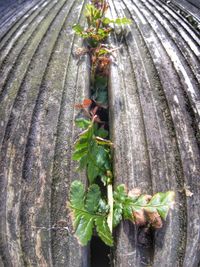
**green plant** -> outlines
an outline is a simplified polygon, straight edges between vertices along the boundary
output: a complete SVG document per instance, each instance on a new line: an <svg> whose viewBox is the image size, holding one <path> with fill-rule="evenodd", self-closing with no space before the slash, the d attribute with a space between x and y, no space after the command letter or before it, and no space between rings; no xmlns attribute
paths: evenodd
<svg viewBox="0 0 200 267"><path fill-rule="evenodd" d="M109 179L108 177L108 173L111 173L111 164L110 147L113 144L108 140L104 138L108 136L108 132L102 128L98 128L98 124L95 123L96 115L91 120L87 120L83 118L77 119L76 122L77 125L84 130L79 136L75 144L72 159L79 162L79 170L86 168L87 172L88 179L90 184L96 182L97 177L102 179L103 182L105 182Z"/></svg>
<svg viewBox="0 0 200 267"><path fill-rule="evenodd" d="M69 207L71 211L75 234L82 245L86 245L93 235L94 229L103 242L111 247L114 244L112 234L113 228L117 226L122 220L129 220L136 224L141 225L148 224L156 228L162 227L162 219L165 220L174 200L174 191L169 191L164 193L160 192L153 196L142 194L135 190L127 190L124 184L118 185L113 191L113 181L114 179L112 167L112 151L114 147L113 143L108 139L109 135L107 128L108 121L105 121L107 109L107 88L110 62L113 49L103 43L113 29L109 26L112 23L119 25L129 24L130 20L126 18L118 18L114 20L105 17L105 13L108 8L108 3L104 0L91 0L92 4L87 4L85 14L87 21L88 27L84 28L78 24L73 26L74 31L83 38L87 40L88 47L80 51L89 54L91 59L91 81L92 99L84 99L82 104L77 104L76 107L82 110L81 117L77 118L75 122L82 132L79 135L74 145L74 150L72 159L78 162L78 171L86 170L88 188L86 190L82 182L76 180L71 184L69 202Z"/></svg>
<svg viewBox="0 0 200 267"><path fill-rule="evenodd" d="M88 44L92 47L96 47L101 42L106 39L113 30L113 29L110 25L111 23L119 26L129 24L131 23L131 20L126 18L108 19L110 18L105 17L105 13L108 8L108 5L106 1L93 1L92 0L93 4L87 4L85 10L85 16L87 20L87 26L86 28L82 27L79 23L73 26L73 30L80 36L88 41Z"/></svg>
<svg viewBox="0 0 200 267"><path fill-rule="evenodd" d="M166 219L169 209L174 201L174 191L169 191L164 193L160 192L153 196L145 195L132 191L128 191L123 184L117 186L114 193L112 187L113 178L112 169L112 164L111 149L113 146L112 141L105 139L109 133L96 122L97 116L95 114L90 119L84 118L79 118L75 121L77 126L82 129L75 143L74 148L73 159L79 162L78 171L86 169L86 173L89 181L89 187L86 191L82 182L76 180L72 183L70 193L70 202L69 206L72 212L73 223L76 235L82 245L86 245L92 236L93 230L96 226L96 231L100 238L109 246L113 246L112 229L118 225L122 219L126 219L130 220L134 223L141 225L148 223L157 229L162 226L162 219ZM107 197L103 194L101 189L98 184L107 187ZM90 114L81 103L80 107L90 116Z"/></svg>

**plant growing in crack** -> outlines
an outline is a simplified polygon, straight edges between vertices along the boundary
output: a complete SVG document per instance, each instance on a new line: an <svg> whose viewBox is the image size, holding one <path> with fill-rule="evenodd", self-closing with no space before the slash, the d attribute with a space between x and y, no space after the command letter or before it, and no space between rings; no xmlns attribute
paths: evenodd
<svg viewBox="0 0 200 267"><path fill-rule="evenodd" d="M136 224L141 225L148 224L155 228L162 228L162 220L166 219L168 212L174 201L174 192L172 191L155 193L154 197L146 194L141 194L140 190L128 190L123 184L119 185L113 191L113 182L114 178L112 166L112 151L114 147L113 143L109 139L107 101L107 85L109 72L109 68L111 60L110 56L113 48L109 48L104 42L109 35L114 30L108 25L114 23L120 25L131 23L129 19L125 18L110 19L105 17L105 13L108 8L108 3L104 0L93 0L90 4L86 5L86 10L85 14L87 21L88 27L84 28L78 24L73 27L74 31L85 40L87 41L87 48L81 49L79 54L86 53L90 54L91 64L91 87L92 95L91 99L85 99L81 104L77 104L76 107L82 110L81 117L77 118L75 123L82 131L79 135L75 143L72 159L79 162L78 171L86 170L87 178L87 189L81 181L76 180L71 184L69 202L69 207L71 211L75 234L82 245L86 245L91 240L94 229L103 242L109 246L113 246L114 243L112 234L113 228L117 226L122 220L129 220Z"/></svg>

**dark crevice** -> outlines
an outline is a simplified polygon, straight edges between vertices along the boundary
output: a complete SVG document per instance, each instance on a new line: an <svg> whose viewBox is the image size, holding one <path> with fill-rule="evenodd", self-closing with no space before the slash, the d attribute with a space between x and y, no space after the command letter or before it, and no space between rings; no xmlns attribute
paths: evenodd
<svg viewBox="0 0 200 267"><path fill-rule="evenodd" d="M91 257L91 267L107 267L111 266L110 259L110 247L106 246L105 243L103 243L99 237L95 236L92 237L90 248L91 248L90 252L91 251L90 255Z"/></svg>
<svg viewBox="0 0 200 267"><path fill-rule="evenodd" d="M90 261L91 267L107 267L111 266L111 257L110 255L111 251L110 247L105 244L97 235L93 235L93 236L90 243ZM90 89L91 91L91 99L94 99L90 107L91 112L97 105L98 99L101 93L105 93L103 98L106 103L108 103L108 81L109 77L104 75L103 76L99 75L98 70L97 71L94 76L94 80L91 79ZM100 120L104 122L102 125L101 122L98 126L103 128L109 132L109 107L104 108L100 105L97 110L96 114ZM106 195L106 188L101 181L100 182L96 182L100 187L103 195ZM100 94L98 94L98 86L100 86L104 90L100 90ZM101 82L98 83L98 82L100 78ZM91 61L91 65L92 67L92 63ZM91 72L91 76L93 76L92 74Z"/></svg>

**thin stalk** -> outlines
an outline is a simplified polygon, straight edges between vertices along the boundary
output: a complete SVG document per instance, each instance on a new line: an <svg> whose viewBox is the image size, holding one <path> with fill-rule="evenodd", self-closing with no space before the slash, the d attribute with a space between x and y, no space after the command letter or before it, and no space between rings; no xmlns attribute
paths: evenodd
<svg viewBox="0 0 200 267"><path fill-rule="evenodd" d="M113 226L113 188L112 184L108 184L107 187L107 196L109 208L109 213L107 218L107 222L110 230L112 234Z"/></svg>

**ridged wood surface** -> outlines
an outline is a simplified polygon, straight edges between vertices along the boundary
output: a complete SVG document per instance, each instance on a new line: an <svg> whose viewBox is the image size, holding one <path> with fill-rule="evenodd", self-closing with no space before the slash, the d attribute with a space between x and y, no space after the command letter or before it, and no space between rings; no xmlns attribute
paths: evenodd
<svg viewBox="0 0 200 267"><path fill-rule="evenodd" d="M38 266L88 266L87 250L80 247L72 234L69 213L66 208L70 183L72 179L78 178L71 160L71 152L76 133L74 127L74 119L75 115L74 102L80 102L88 93L87 61L78 65L71 52L81 45L79 38L74 37L71 26L81 20L84 1L54 0L50 1L36 0L34 1L25 1L18 5L13 3L1 9L5 19L1 21L1 40L0 44L1 66L0 116L1 120L0 137L1 154L0 165L0 238L1 262L5 267Z"/></svg>
<svg viewBox="0 0 200 267"><path fill-rule="evenodd" d="M200 90L199 34L171 5L159 0L127 0L111 2L111 13L113 17L127 15L133 20L126 37L122 40L119 35L114 38L117 45L121 47L116 58L116 65L112 65L110 81L110 100L112 132L112 138L115 145L115 173L116 183L121 182L126 184L128 188L135 187L142 188L143 192L153 193L173 189L176 193L176 203L175 208L169 215L163 229L154 231L147 228L138 228L127 222L123 223L116 231L116 238L117 246L114 254L115 266L152 266L156 267L171 266L197 267L200 259L200 166L199 140ZM187 189L194 194L189 196Z"/></svg>
<svg viewBox="0 0 200 267"><path fill-rule="evenodd" d="M69 212L66 207L71 180L78 178L84 180L83 174L79 175L75 172L75 165L71 160L72 148L77 132L74 126L74 119L77 113L73 106L89 95L89 64L86 56L78 63L72 52L81 45L80 39L73 34L71 26L79 21L83 23L83 11L85 2L81 0L36 0L6 1L0 0L0 228L0 266L9 267L37 266L78 267L89 267L89 249L80 247L72 234ZM176 194L176 203L162 229L154 231L146 227L138 228L128 222L122 223L115 231L116 248L113 252L113 265L117 267L139 266L170 267L197 267L200 263L200 157L199 149L200 129L200 60L199 31L178 10L182 9L196 20L200 19L198 6L186 0L182 1L148 0L109 0L111 17L126 15L134 21L124 32L126 37L122 37L119 28L109 42L121 48L116 53L111 67L109 91L111 136L115 145L114 160L115 184L124 183L129 187L139 187L146 193L168 190L174 190ZM189 197L187 189L191 192Z"/></svg>

